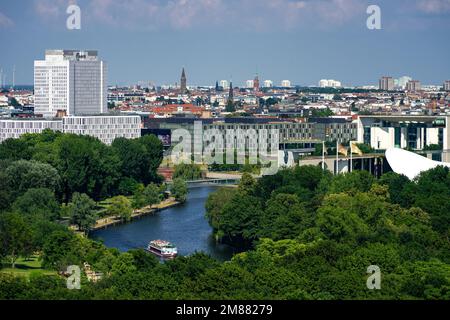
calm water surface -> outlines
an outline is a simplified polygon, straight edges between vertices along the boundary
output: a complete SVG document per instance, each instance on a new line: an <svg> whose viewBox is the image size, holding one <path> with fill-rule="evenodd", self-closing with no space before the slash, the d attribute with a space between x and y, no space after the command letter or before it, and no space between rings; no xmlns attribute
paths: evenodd
<svg viewBox="0 0 450 320"><path fill-rule="evenodd" d="M231 258L233 254L233 249L229 246L221 244L216 244L212 236L212 230L205 217L205 203L209 194L217 189L217 187L209 186L189 188L189 193L186 204L161 211L154 215L143 217L128 224L120 225L97 231L92 234L91 238L102 240L107 247L112 247L117 248L122 251L126 251L137 248L146 248L149 241L158 239L170 241L177 246L179 254L185 256L190 255L196 252L204 252L219 260L227 260Z"/></svg>

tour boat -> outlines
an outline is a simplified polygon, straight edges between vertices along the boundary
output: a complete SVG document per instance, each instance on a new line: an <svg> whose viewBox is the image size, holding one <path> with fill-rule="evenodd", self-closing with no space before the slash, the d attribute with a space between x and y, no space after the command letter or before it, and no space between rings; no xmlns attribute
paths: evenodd
<svg viewBox="0 0 450 320"><path fill-rule="evenodd" d="M160 257L169 259L174 258L177 256L177 249L174 245L167 241L159 240L155 240L153 241L152 241L148 244L147 251L152 253Z"/></svg>

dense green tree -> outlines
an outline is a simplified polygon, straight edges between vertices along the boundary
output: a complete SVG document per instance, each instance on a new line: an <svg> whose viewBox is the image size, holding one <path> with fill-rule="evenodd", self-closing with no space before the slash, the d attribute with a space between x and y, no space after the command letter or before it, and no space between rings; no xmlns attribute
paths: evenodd
<svg viewBox="0 0 450 320"><path fill-rule="evenodd" d="M414 195L410 193L416 188L412 183L406 176L398 174L391 172L385 174L380 178L379 182L384 185L387 185L389 189L389 193L390 197L392 203L399 204L404 207L409 207L414 201Z"/></svg>
<svg viewBox="0 0 450 320"><path fill-rule="evenodd" d="M67 207L67 213L70 219L70 222L78 227L80 231L89 232L91 228L95 225L97 217L96 206L95 202L86 194L74 193L71 201Z"/></svg>
<svg viewBox="0 0 450 320"><path fill-rule="evenodd" d="M6 174L2 169L0 166L0 211L5 210L9 208L13 199L13 191L7 179L7 175Z"/></svg>
<svg viewBox="0 0 450 320"><path fill-rule="evenodd" d="M36 218L36 216L42 217L48 220L55 220L59 218L60 212L60 206L57 201L53 192L49 189L43 188L38 189L30 189L26 191L23 195L16 199L13 205L14 210L31 218Z"/></svg>
<svg viewBox="0 0 450 320"><path fill-rule="evenodd" d="M158 204L161 202L161 198L160 187L159 187L155 184L151 183L144 189L143 194L143 195L145 199L146 205L150 205L150 206Z"/></svg>
<svg viewBox="0 0 450 320"><path fill-rule="evenodd" d="M177 201L182 202L182 203L186 201L188 192L188 187L186 181L182 179L178 178L173 180L173 183L171 187L171 192L173 196Z"/></svg>
<svg viewBox="0 0 450 320"><path fill-rule="evenodd" d="M123 138L119 138L114 141L112 145L121 160L121 170L123 176L133 178L137 181L141 181L145 184L152 182L160 182L160 178L157 174L157 170L163 159L163 147L161 142L155 135L148 135L137 139L131 140Z"/></svg>
<svg viewBox="0 0 450 320"><path fill-rule="evenodd" d="M223 208L236 194L238 192L236 188L223 187L214 192L209 195L205 205L206 211L206 216L210 224L213 228L216 234L217 238L222 238L224 234L217 234L217 232L221 230L221 216Z"/></svg>
<svg viewBox="0 0 450 320"><path fill-rule="evenodd" d="M353 172L340 175L336 176L333 180L329 188L329 193L336 193L345 192L351 194L355 194L358 192L365 192L369 191L371 187L374 182L374 178L369 172L365 171L353 171Z"/></svg>
<svg viewBox="0 0 450 320"><path fill-rule="evenodd" d="M31 188L47 188L54 192L58 190L60 183L60 177L56 169L47 164L41 163L35 161L19 160L12 163L6 168L5 173L9 186L15 196L18 196L24 193Z"/></svg>
<svg viewBox="0 0 450 320"><path fill-rule="evenodd" d="M175 170L173 175L173 179L180 178L189 181L197 180L201 179L202 175L200 166L199 165L191 164L180 164L175 167Z"/></svg>
<svg viewBox="0 0 450 320"><path fill-rule="evenodd" d="M148 253L142 249L133 249L127 252L133 256L133 263L138 271L151 271L159 264L159 260L153 255Z"/></svg>
<svg viewBox="0 0 450 320"><path fill-rule="evenodd" d="M414 193L410 192L414 197L414 205L421 208L430 214L431 220L434 228L447 237L450 237L450 215L448 214L450 211L450 187L450 168L440 166L433 169L421 173L415 180L417 184Z"/></svg>
<svg viewBox="0 0 450 320"><path fill-rule="evenodd" d="M18 213L8 213L6 214L0 214L0 255L7 256L11 264L12 268L15 268L15 263L20 255L27 256L32 252L32 235L30 227L26 223L24 219Z"/></svg>
<svg viewBox="0 0 450 320"><path fill-rule="evenodd" d="M91 137L71 135L65 135L58 138L55 143L57 148L58 156L58 170L62 178L62 184L65 197L67 201L74 192L85 193L97 200L110 194L114 191L119 180L119 170L120 160L113 150L96 139Z"/></svg>
<svg viewBox="0 0 450 320"><path fill-rule="evenodd" d="M122 253L116 260L112 267L111 272L112 274L117 275L123 275L129 273L131 273L137 270L136 266L134 264L134 258L132 254L130 253Z"/></svg>
<svg viewBox="0 0 450 320"><path fill-rule="evenodd" d="M30 160L31 156L31 151L29 148L29 144L25 141L21 139L7 139L0 144L0 159L7 159L15 161L20 160Z"/></svg>
<svg viewBox="0 0 450 320"><path fill-rule="evenodd" d="M79 244L75 235L67 230L61 230L59 231L55 231L49 235L47 237L43 246L42 258L43 266L50 269L61 271L66 270L67 266L72 265L81 265L81 260L79 256Z"/></svg>
<svg viewBox="0 0 450 320"><path fill-rule="evenodd" d="M240 192L245 193L250 195L254 193L254 190L256 185L256 181L251 174L247 173L244 173L240 181L238 188Z"/></svg>
<svg viewBox="0 0 450 320"><path fill-rule="evenodd" d="M134 179L129 177L124 177L120 182L118 188L118 193L125 196L130 196L134 194L135 194L139 187L139 183Z"/></svg>
<svg viewBox="0 0 450 320"><path fill-rule="evenodd" d="M228 202L224 205L219 219L221 221L218 233L222 235L224 240L238 244L241 243L245 246L251 245L253 241L257 239L258 228L262 211L261 205L259 199L253 196L244 193L238 193Z"/></svg>
<svg viewBox="0 0 450 320"><path fill-rule="evenodd" d="M299 199L296 195L284 194L274 194L268 202L265 211L262 213L260 229L260 237L265 238L269 238L277 240L288 239L294 238L300 234L302 230L306 229L308 226L307 222L308 216L305 209L301 204Z"/></svg>
<svg viewBox="0 0 450 320"><path fill-rule="evenodd" d="M133 210L131 203L131 202L127 197L123 196L116 196L110 200L110 202L107 208L107 215L119 217L122 221L130 221L132 216Z"/></svg>

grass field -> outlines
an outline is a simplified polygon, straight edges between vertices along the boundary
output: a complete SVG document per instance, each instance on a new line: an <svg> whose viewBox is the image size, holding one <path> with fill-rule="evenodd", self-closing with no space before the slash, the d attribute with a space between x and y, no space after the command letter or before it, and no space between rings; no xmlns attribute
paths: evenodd
<svg viewBox="0 0 450 320"><path fill-rule="evenodd" d="M3 267L0 271L1 272L13 274L19 276L24 276L28 277L32 273L48 275L54 275L58 274L54 271L48 270L43 269L40 261L39 261L37 256L33 256L26 260L23 258L19 258L16 263L15 269L12 269L10 264L3 263Z"/></svg>

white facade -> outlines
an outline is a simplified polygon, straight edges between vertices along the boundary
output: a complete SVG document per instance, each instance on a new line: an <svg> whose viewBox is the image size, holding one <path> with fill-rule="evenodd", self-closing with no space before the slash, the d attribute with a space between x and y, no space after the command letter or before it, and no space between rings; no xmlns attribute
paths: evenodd
<svg viewBox="0 0 450 320"><path fill-rule="evenodd" d="M253 88L254 88L254 81L252 80L247 80L246 83L246 88L250 89Z"/></svg>
<svg viewBox="0 0 450 320"><path fill-rule="evenodd" d="M40 133L46 129L50 129L54 131L62 131L62 120L46 120L42 119L28 120L2 119L0 119L0 142L10 138L16 139L25 134L30 133Z"/></svg>
<svg viewBox="0 0 450 320"><path fill-rule="evenodd" d="M287 88L291 87L291 82L288 80L283 80L281 83L281 87L283 87Z"/></svg>
<svg viewBox="0 0 450 320"><path fill-rule="evenodd" d="M141 120L140 116L121 116L102 115L98 116L71 116L60 119L0 119L0 142L10 138L18 138L24 134L31 133L40 133L45 129L80 135L86 135L94 137L106 144L111 144L117 138L121 137L130 139L139 138L141 135Z"/></svg>
<svg viewBox="0 0 450 320"><path fill-rule="evenodd" d="M445 166L450 168L450 163L434 161L426 158L422 156L408 151L396 148L391 148L386 151L386 159L388 160L389 164L395 173L402 174L406 176L411 180L418 176L422 172L435 168L438 166Z"/></svg>
<svg viewBox="0 0 450 320"><path fill-rule="evenodd" d="M405 89L408 82L414 80L410 77L406 76L403 76L396 80L397 82L397 86L402 89Z"/></svg>
<svg viewBox="0 0 450 320"><path fill-rule="evenodd" d="M360 116L357 121L358 127L358 143L370 144L372 148L379 150L384 150L392 148L410 148L416 150L423 150L426 146L433 145L441 145L444 151L450 149L450 117L442 116Z"/></svg>
<svg viewBox="0 0 450 320"><path fill-rule="evenodd" d="M229 89L229 84L227 80L221 80L219 84L223 89Z"/></svg>
<svg viewBox="0 0 450 320"><path fill-rule="evenodd" d="M121 137L130 139L139 138L141 135L141 120L140 116L106 116L86 116L80 117L76 116L63 118L63 132L68 133L91 136L97 138L106 144L111 144L117 138Z"/></svg>
<svg viewBox="0 0 450 320"><path fill-rule="evenodd" d="M265 88L269 88L273 87L273 81L269 80L265 80L264 83L263 82Z"/></svg>
<svg viewBox="0 0 450 320"><path fill-rule="evenodd" d="M35 114L42 115L45 117L54 117L59 112L64 112L68 115L97 114L107 112L107 73L106 64L98 58L96 51L54 50L46 50L45 60L34 61L35 110Z"/></svg>
<svg viewBox="0 0 450 320"><path fill-rule="evenodd" d="M330 87L331 88L338 88L342 86L342 83L339 81L334 80L330 79L329 80L325 79L323 79L319 81L319 87L324 88Z"/></svg>

